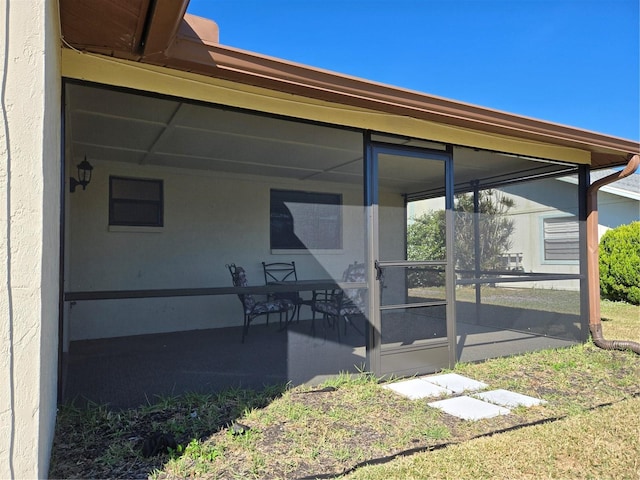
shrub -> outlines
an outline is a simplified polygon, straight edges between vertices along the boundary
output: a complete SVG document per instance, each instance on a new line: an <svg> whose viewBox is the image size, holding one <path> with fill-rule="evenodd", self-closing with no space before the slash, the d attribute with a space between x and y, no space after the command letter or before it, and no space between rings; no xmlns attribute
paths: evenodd
<svg viewBox="0 0 640 480"><path fill-rule="evenodd" d="M458 194L455 198L455 236L456 268L461 271L462 278L473 278L475 266L476 241L480 252L480 271L491 271L501 268L502 254L509 251L512 245L511 236L514 230L514 221L508 214L510 209L515 206L515 202L497 190L489 189L478 192L478 216L474 216L474 194ZM442 260L447 258L445 233L446 217L445 210L432 210L412 219L407 228L407 259L419 261L424 260ZM410 286L443 286L445 282L445 275L443 271L425 268L409 273ZM474 223L477 218L479 238L476 240L476 229Z"/></svg>
<svg viewBox="0 0 640 480"><path fill-rule="evenodd" d="M610 300L627 302L636 305L640 305L640 220L627 225L623 225L606 232L601 239L599 249L600 288L602 297Z"/></svg>
<svg viewBox="0 0 640 480"><path fill-rule="evenodd" d="M413 219L414 220L407 228L407 259L419 261L426 260L439 260L446 259L445 216L445 210L436 210L421 215ZM409 269L408 277L409 287L428 286L445 286L445 272L438 269Z"/></svg>
<svg viewBox="0 0 640 480"><path fill-rule="evenodd" d="M470 194L457 195L455 209L456 213L455 242L456 267L461 270L466 271L474 270L476 263L475 255L476 249L474 245L478 242L480 270L489 271L500 269L501 265L501 256L512 248L511 236L514 230L514 220L507 214L515 205L515 201L497 190L489 189L478 192L478 224L479 238L476 239L474 207L474 196ZM462 272L461 277L466 278L472 278L475 274Z"/></svg>

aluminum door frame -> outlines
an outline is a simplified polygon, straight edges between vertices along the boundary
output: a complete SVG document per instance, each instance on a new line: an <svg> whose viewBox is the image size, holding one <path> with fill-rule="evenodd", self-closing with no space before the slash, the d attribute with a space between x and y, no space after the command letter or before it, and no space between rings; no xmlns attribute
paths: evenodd
<svg viewBox="0 0 640 480"><path fill-rule="evenodd" d="M401 264L419 266L425 262L379 262L379 220L378 197L378 155L382 153L401 156L402 155L443 161L445 168L444 189L445 195L446 245L445 280L446 304L446 352L441 351L438 356L446 355L446 361L441 368L453 368L457 360L456 346L455 311L454 231L453 196L454 192L453 177L453 148L448 144L445 150L437 150L366 141L365 152L365 196L367 231L366 259L368 264L367 273L367 282L369 286L368 318L370 327L368 333L367 362L372 373L380 377L394 373L402 375L402 371L390 372L384 371L382 367L381 326L381 292L380 283L377 277L378 265L397 266Z"/></svg>

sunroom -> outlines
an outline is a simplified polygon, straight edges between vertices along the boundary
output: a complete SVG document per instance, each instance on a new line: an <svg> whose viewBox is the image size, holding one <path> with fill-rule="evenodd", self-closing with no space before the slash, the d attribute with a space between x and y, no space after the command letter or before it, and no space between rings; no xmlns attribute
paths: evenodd
<svg viewBox="0 0 640 480"><path fill-rule="evenodd" d="M65 168L75 183L76 167L85 158L92 167L90 183L66 189L64 272L65 396L126 405L156 395L239 386L258 387L268 383L317 383L341 372L369 371L377 375L413 375L451 367L458 361L473 361L538 349L570 345L584 340L588 334L585 310L582 191L588 175L584 164L460 145L408 135L304 119L100 84L68 80L65 84ZM265 279L263 263L295 263L298 283L287 284L306 302L295 312L257 316L243 335L242 287L234 287L228 265L241 266L246 272L250 292L259 302L284 290ZM363 301L355 315L331 318L314 309L313 296L326 291L356 291ZM345 283L344 272L353 263L363 266L364 275L354 284ZM571 175L573 183L558 181Z"/></svg>

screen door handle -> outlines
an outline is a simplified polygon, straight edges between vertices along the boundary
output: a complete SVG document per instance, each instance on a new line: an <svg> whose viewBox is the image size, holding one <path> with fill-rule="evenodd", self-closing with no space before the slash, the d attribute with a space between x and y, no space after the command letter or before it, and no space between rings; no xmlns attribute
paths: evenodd
<svg viewBox="0 0 640 480"><path fill-rule="evenodd" d="M374 262L374 266L376 271L376 280L381 280L384 275L383 269L380 265L378 261L377 260Z"/></svg>

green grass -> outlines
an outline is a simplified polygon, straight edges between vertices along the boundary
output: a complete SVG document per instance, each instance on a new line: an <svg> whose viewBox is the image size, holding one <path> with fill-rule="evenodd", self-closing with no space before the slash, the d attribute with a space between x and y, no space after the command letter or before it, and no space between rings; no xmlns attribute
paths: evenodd
<svg viewBox="0 0 640 480"><path fill-rule="evenodd" d="M614 302L607 300L601 300L601 315L603 327L603 334L606 339L631 340L631 341L640 342L640 306L631 305L623 302Z"/></svg>
<svg viewBox="0 0 640 480"><path fill-rule="evenodd" d="M580 293L575 291L533 288L503 287L495 287L483 285L480 290L482 304L528 310L548 311L575 314L580 303ZM444 287L420 287L410 289L410 295L419 298L432 298L445 299L446 295ZM456 287L456 302L475 303L476 299L476 288L469 286Z"/></svg>
<svg viewBox="0 0 640 480"><path fill-rule="evenodd" d="M343 478L375 480L444 478L457 479L537 479L541 478L608 479L638 478L640 471L640 442L637 435L640 430L640 398L631 398L595 411L580 412L561 420L488 437L479 438L436 451L421 453L379 466L370 466L359 469Z"/></svg>
<svg viewBox="0 0 640 480"><path fill-rule="evenodd" d="M550 311L562 313L575 313L580 301L580 293L576 291L545 289L504 287L497 288L484 285L481 289L481 295L482 303L488 305L494 305L529 310ZM456 301L469 302L475 302L475 288L471 287L461 287L456 290Z"/></svg>
<svg viewBox="0 0 640 480"><path fill-rule="evenodd" d="M344 478L376 480L443 478L469 479L494 478L605 478L640 478L640 397L629 397L619 400L606 381L619 370L638 363L638 355L620 357L610 363L606 355L590 356L584 355L594 347L588 344L564 350L553 350L492 361L477 365L461 365L456 370L461 373L483 376L488 380L522 392L528 387L534 389L536 384L563 386L567 390L561 395L546 395L556 403L554 407L563 419L453 445L445 449L418 454L381 465L360 468ZM618 302L601 301L605 337L640 342L640 307ZM584 400L589 394L587 385L593 385L594 394L603 400L610 395L612 405L590 410L586 409ZM533 367L534 361L541 368L536 375L537 381L533 382L512 373L521 367L525 373ZM627 375L623 382L631 391L640 392L637 375ZM583 383L582 388L571 388L572 383L579 387L574 377L578 374L592 375L590 381Z"/></svg>
<svg viewBox="0 0 640 480"><path fill-rule="evenodd" d="M457 366L454 371L489 384L491 388L504 388L547 400L547 405L514 409L510 415L474 422L455 419L427 406L426 402L409 400L381 387L379 380L365 373L357 375L343 374L318 387L270 388L260 392L232 390L216 395L190 395L165 399L139 409L115 412L96 404L83 409L62 405L58 418L50 474L51 478L126 478L151 476L158 479L183 478L293 478L329 474L358 479L427 478L635 478L639 476L640 440L640 399L640 356L629 352L601 350L590 342L569 348L537 352ZM639 340L637 306L602 303L606 337ZM157 430L174 434L179 447L158 457L144 458L140 449L146 435ZM236 420L249 428L235 435L229 427Z"/></svg>

